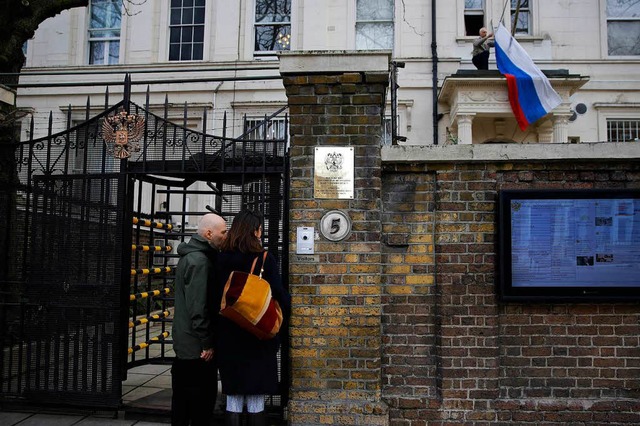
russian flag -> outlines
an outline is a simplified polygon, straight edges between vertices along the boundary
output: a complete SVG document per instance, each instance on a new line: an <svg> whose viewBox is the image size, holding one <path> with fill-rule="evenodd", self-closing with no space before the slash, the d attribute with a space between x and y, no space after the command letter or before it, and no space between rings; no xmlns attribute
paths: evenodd
<svg viewBox="0 0 640 426"><path fill-rule="evenodd" d="M509 99L513 112L520 128L524 131L528 126L547 114L562 102L561 98L552 87L548 79L534 63L527 53L501 23L495 33L495 51L498 69L507 79Z"/></svg>

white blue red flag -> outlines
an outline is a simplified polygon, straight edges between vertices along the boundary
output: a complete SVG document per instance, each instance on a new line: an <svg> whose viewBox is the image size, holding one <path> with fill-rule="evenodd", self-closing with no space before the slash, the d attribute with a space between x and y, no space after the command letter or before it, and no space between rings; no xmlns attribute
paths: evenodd
<svg viewBox="0 0 640 426"><path fill-rule="evenodd" d="M524 131L528 126L544 116L556 107L563 101L552 87L548 79L532 60L527 53L504 26L501 23L495 33L495 48L497 65L499 70L507 79L509 99L513 112L520 128Z"/></svg>

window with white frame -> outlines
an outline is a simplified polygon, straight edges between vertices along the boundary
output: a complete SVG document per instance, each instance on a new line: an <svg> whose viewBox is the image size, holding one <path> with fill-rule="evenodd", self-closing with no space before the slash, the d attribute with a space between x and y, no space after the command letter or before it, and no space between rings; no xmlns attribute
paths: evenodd
<svg viewBox="0 0 640 426"><path fill-rule="evenodd" d="M640 119L618 119L612 118L607 120L607 142L636 142L640 141Z"/></svg>
<svg viewBox="0 0 640 426"><path fill-rule="evenodd" d="M177 61L202 60L204 48L205 16L205 0L171 0L170 15L169 38L169 61Z"/></svg>
<svg viewBox="0 0 640 426"><path fill-rule="evenodd" d="M478 36L481 28L485 26L484 22L485 18L485 4L484 0L465 0L464 13L465 35L468 36Z"/></svg>
<svg viewBox="0 0 640 426"><path fill-rule="evenodd" d="M392 126L392 117L386 115L383 119L382 126L381 145L393 145L392 135L393 137Z"/></svg>
<svg viewBox="0 0 640 426"><path fill-rule="evenodd" d="M356 0L356 50L392 50L394 43L394 0Z"/></svg>
<svg viewBox="0 0 640 426"><path fill-rule="evenodd" d="M521 34L526 35L531 34L531 21L530 4L529 0L511 0L511 15L512 29L515 28L514 34Z"/></svg>
<svg viewBox="0 0 640 426"><path fill-rule="evenodd" d="M254 51L256 55L271 53L278 51L290 50L291 44L291 0L255 0L254 45Z"/></svg>
<svg viewBox="0 0 640 426"><path fill-rule="evenodd" d="M283 140L287 138L287 131L284 118L275 118L265 121L264 118L246 118L244 124L244 132L247 139L254 140Z"/></svg>
<svg viewBox="0 0 640 426"><path fill-rule="evenodd" d="M640 1L636 0L606 0L608 54L612 56L619 56L640 55Z"/></svg>
<svg viewBox="0 0 640 426"><path fill-rule="evenodd" d="M118 64L119 60L120 41L120 37L122 17L122 0L91 0L90 6L89 35L89 64L98 65L105 65Z"/></svg>

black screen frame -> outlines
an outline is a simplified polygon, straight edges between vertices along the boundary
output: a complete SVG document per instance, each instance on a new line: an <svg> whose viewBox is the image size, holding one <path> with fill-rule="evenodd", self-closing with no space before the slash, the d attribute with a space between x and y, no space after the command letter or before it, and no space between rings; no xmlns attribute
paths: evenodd
<svg viewBox="0 0 640 426"><path fill-rule="evenodd" d="M611 285L614 281L606 285L598 286L564 287L560 285L550 286L517 286L512 283L512 233L511 200L534 200L617 199L640 199L640 189L507 189L499 191L497 207L497 239L498 250L497 263L497 289L499 300L508 302L640 302L640 275L634 286L619 286Z"/></svg>

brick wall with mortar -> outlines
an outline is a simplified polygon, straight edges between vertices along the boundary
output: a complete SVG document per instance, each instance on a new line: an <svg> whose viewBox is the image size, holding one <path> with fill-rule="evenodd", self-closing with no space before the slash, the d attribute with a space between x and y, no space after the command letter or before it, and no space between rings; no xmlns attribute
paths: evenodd
<svg viewBox="0 0 640 426"><path fill-rule="evenodd" d="M293 305L290 323L290 348L291 380L289 411L291 425L388 425L387 407L381 400L382 301L381 226L381 168L380 143L382 116L388 82L388 55L381 55L379 69L357 72L341 69L340 65L321 70L330 60L290 72L282 71L292 56L281 58L281 70L289 104L291 145L290 150L290 253L289 282ZM354 147L354 199L327 199L314 197L314 149L319 146ZM352 232L343 241L331 242L321 237L315 244L315 256L295 255L296 229L300 226L311 226L318 230L321 217L334 208L346 212L352 220ZM305 56L303 60L313 60L314 56Z"/></svg>
<svg viewBox="0 0 640 426"><path fill-rule="evenodd" d="M562 303L546 304L502 303L497 300L495 286L496 229L495 225L496 195L500 189L531 188L640 188L640 164L637 159L617 161L490 161L423 163L417 160L401 163L383 162L383 256L383 398L389 405L390 425L405 426L448 425L640 425L640 307L638 303Z"/></svg>
<svg viewBox="0 0 640 426"><path fill-rule="evenodd" d="M290 287L294 301L291 323L291 380L289 414L291 425L366 425L417 426L471 425L640 425L640 305L636 303L558 303L550 304L500 303L495 292L496 230L496 196L501 189L530 188L640 188L640 152L634 144L514 146L433 147L444 152L443 161L435 160L431 151L422 158L405 153L405 159L380 156L379 140L380 108L386 83L386 73L299 71L283 73L291 113L290 253L295 253L296 226L317 226L327 210L347 210L354 222L353 235L341 242L315 241L317 259L290 255ZM315 146L355 146L355 200L314 199L313 193L313 158ZM563 161L553 156L568 150L576 157ZM486 150L495 151L486 160Z"/></svg>

